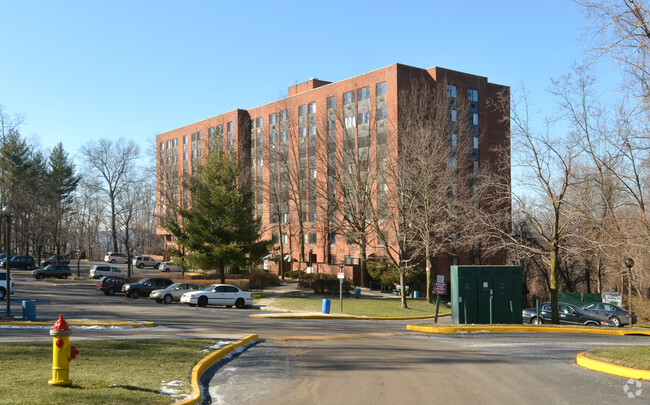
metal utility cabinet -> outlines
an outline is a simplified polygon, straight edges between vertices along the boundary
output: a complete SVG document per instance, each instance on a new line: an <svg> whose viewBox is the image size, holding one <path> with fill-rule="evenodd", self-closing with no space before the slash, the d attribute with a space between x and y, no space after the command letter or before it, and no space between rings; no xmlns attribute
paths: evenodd
<svg viewBox="0 0 650 405"><path fill-rule="evenodd" d="M523 294L522 269L518 266L489 266L473 265L471 266L451 266L451 296L452 318L454 323L463 324L467 323L486 324L494 323L511 324L522 324Z"/></svg>

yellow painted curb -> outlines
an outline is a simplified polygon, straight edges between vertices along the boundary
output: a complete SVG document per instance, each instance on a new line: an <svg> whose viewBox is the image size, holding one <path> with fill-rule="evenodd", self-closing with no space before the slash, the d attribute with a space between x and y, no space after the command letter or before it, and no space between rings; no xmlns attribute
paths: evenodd
<svg viewBox="0 0 650 405"><path fill-rule="evenodd" d="M201 391L199 384L199 380L200 378L206 370L219 360L236 349L250 342L258 339L258 335L252 334L244 338L231 344L225 346L211 353L196 364L192 370L191 375L191 383L193 387L193 392L191 397L182 401L176 402L176 404L197 404L202 402Z"/></svg>
<svg viewBox="0 0 650 405"><path fill-rule="evenodd" d="M632 335L637 334L650 336L650 332L642 331L629 331L622 329L615 330L598 327L586 327L582 328L578 327L572 328L547 327L543 326L503 325L498 326L488 325L465 325L443 326L429 326L407 325L407 330L432 333L447 334L462 332L480 332L484 331L495 332L530 332L553 333L587 333L617 335Z"/></svg>
<svg viewBox="0 0 650 405"><path fill-rule="evenodd" d="M589 369L627 378L637 379L650 380L650 371L646 370L636 369L612 364L588 358L584 356L585 352L577 354L576 361L577 365Z"/></svg>

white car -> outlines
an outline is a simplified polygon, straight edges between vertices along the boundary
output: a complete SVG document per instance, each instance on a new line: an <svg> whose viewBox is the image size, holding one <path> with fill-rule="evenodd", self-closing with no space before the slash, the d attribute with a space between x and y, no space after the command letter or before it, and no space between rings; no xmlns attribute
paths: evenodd
<svg viewBox="0 0 650 405"><path fill-rule="evenodd" d="M192 283L175 283L164 289L158 289L151 292L149 298L154 300L159 303L169 304L173 302L179 302L180 298L184 293L194 291L198 291L202 289L199 285Z"/></svg>
<svg viewBox="0 0 650 405"><path fill-rule="evenodd" d="M168 261L166 262L162 262L159 267L160 272L180 271L183 269L179 266L174 264L173 262Z"/></svg>
<svg viewBox="0 0 650 405"><path fill-rule="evenodd" d="M113 252L108 252L105 256L104 261L110 263L122 263L126 264L128 263L128 259L127 255L123 253Z"/></svg>
<svg viewBox="0 0 650 405"><path fill-rule="evenodd" d="M161 262L161 261L153 258L149 256L135 256L132 262L133 266L134 266L141 269L145 267L151 267L156 269L160 266Z"/></svg>
<svg viewBox="0 0 650 405"><path fill-rule="evenodd" d="M223 305L229 308L233 306L239 308L250 307L253 303L251 293L242 291L238 287L225 284L212 284L202 290L198 291L184 293L181 297L180 302L189 304L191 306L197 306L204 307L207 305Z"/></svg>
<svg viewBox="0 0 650 405"><path fill-rule="evenodd" d="M0 299L4 299L6 296L6 278L7 276L6 271L0 271ZM11 294L14 294L14 283L13 278L14 277L10 276L10 290Z"/></svg>
<svg viewBox="0 0 650 405"><path fill-rule="evenodd" d="M126 277L127 273L120 269L112 266L104 265L94 265L90 270L90 277L94 279L98 279L105 276L117 276Z"/></svg>

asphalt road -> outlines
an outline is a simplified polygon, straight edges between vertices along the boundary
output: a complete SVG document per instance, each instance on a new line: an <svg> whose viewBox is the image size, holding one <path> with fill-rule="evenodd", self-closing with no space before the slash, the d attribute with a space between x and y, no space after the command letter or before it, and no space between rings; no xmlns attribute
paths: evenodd
<svg viewBox="0 0 650 405"><path fill-rule="evenodd" d="M263 312L259 307L240 310L217 307L193 308L180 304L162 305L145 298L129 299L121 295L109 297L95 290L95 280L33 280L28 272L13 271L17 292L12 297L12 315L20 317L22 299L36 299L37 319L52 320L63 314L67 318L84 318L153 321L158 325L152 328L118 329L74 329L71 340L114 338L147 338L181 336L218 336L259 334L261 341L228 362L218 365L210 379L210 395L213 404L404 404L408 403L555 404L591 404L650 403L650 384L645 382L640 395L630 400L625 389L627 380L581 368L575 364L575 354L592 348L629 345L650 345L649 337L581 334L486 333L434 335L406 331L406 324L420 321L380 321L249 318L250 314ZM17 329L0 329L0 342L28 339L50 341L49 328ZM86 275L91 264L85 263L80 275ZM136 270L136 274L157 272Z"/></svg>

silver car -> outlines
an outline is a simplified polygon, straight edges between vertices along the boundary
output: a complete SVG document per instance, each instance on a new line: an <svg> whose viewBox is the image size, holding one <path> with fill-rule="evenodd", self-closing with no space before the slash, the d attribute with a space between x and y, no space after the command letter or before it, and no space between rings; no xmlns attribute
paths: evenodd
<svg viewBox="0 0 650 405"><path fill-rule="evenodd" d="M191 283L174 283L165 289L161 289L155 290L151 292L149 297L159 303L163 303L168 304L174 302L179 302L182 295L187 292L195 291L203 289L199 285Z"/></svg>

